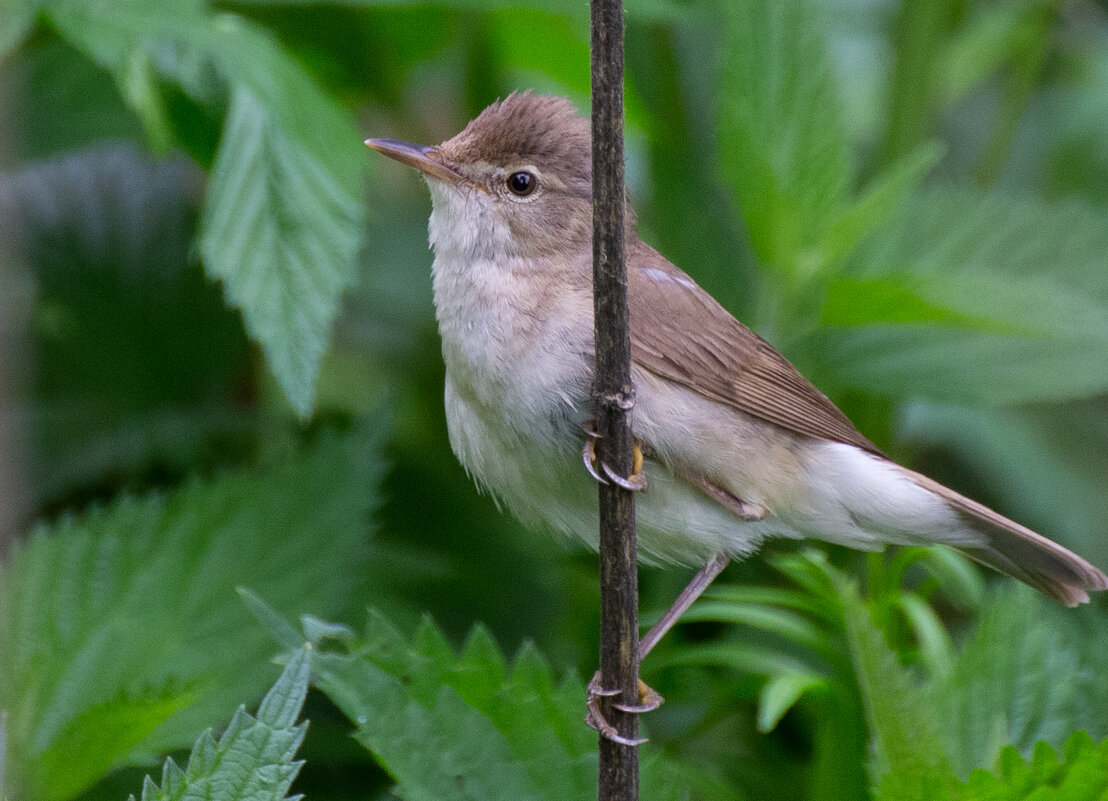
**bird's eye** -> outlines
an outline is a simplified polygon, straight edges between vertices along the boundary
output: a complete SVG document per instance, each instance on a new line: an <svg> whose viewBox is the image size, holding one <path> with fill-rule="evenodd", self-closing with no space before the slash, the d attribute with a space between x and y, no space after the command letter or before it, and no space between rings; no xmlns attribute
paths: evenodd
<svg viewBox="0 0 1108 801"><path fill-rule="evenodd" d="M512 173L508 178L507 183L508 189L514 194L521 197L527 196L533 192L537 185L537 179L533 173L525 171L520 171Z"/></svg>

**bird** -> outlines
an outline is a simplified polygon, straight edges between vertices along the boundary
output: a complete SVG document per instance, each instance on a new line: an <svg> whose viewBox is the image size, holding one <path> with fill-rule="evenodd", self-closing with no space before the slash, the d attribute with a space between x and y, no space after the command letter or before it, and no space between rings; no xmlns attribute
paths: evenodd
<svg viewBox="0 0 1108 801"><path fill-rule="evenodd" d="M699 593L729 559L746 557L774 538L816 539L867 551L894 545L947 545L1070 606L1088 601L1090 592L1108 588L1104 572L1054 541L889 458L777 350L738 320L690 277L639 237L634 210L628 204L625 236L632 378L636 395L631 422L648 487L636 499L639 551L644 561L701 566ZM595 480L604 478L590 463L594 345L592 282L591 123L566 98L523 91L492 103L456 135L433 147L391 139L368 139L366 145L421 172L430 188L433 296L445 367L444 408L452 450L473 480L527 526L550 529L598 545Z"/></svg>

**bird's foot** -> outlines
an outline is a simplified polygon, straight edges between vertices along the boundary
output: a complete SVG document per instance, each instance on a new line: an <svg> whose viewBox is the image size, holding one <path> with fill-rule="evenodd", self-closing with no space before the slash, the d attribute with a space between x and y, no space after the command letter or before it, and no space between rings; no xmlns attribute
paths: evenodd
<svg viewBox="0 0 1108 801"><path fill-rule="evenodd" d="M644 468L644 456L638 440L634 442L632 457L633 458L632 473L629 477L625 478L614 472L607 464L599 463L603 476L596 470L598 462L594 443L601 437L590 422L584 428L586 438L582 451L582 459L586 469L594 479L603 484L613 483L629 491L645 491L647 484Z"/></svg>
<svg viewBox="0 0 1108 801"><path fill-rule="evenodd" d="M597 671L588 684L587 693L585 722L607 740L626 746L636 746L646 742L647 738L624 738L607 720L600 707L602 698L618 695L620 691L604 689L601 685L601 673ZM664 702L664 698L640 679L638 683L639 704L613 704L614 708L624 712L639 714L655 710Z"/></svg>

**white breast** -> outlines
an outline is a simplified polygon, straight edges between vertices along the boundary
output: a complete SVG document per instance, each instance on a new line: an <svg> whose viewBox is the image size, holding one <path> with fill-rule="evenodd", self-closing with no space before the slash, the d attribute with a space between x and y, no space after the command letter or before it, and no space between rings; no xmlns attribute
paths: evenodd
<svg viewBox="0 0 1108 801"><path fill-rule="evenodd" d="M582 440L581 425L587 419L592 353L591 297L586 297L588 314L582 325L570 325L571 318L581 319L581 309L571 316L569 307L581 301L571 293L549 293L550 278L514 255L507 229L489 210L487 197L475 191L460 191L431 183L435 202L428 233L436 254L433 269L434 298L447 374L446 413L452 446L462 464L477 481L516 508L513 499L539 491L529 465L541 470L543 461L578 452Z"/></svg>

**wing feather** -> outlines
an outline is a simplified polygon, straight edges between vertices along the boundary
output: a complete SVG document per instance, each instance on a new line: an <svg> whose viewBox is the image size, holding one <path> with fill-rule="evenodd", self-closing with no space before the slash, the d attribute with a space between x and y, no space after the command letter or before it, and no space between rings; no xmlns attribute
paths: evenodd
<svg viewBox="0 0 1108 801"><path fill-rule="evenodd" d="M642 242L629 243L628 270L632 358L640 367L745 413L803 435L849 444L881 456L879 449L856 429L847 417L772 346L741 323L688 276Z"/></svg>

